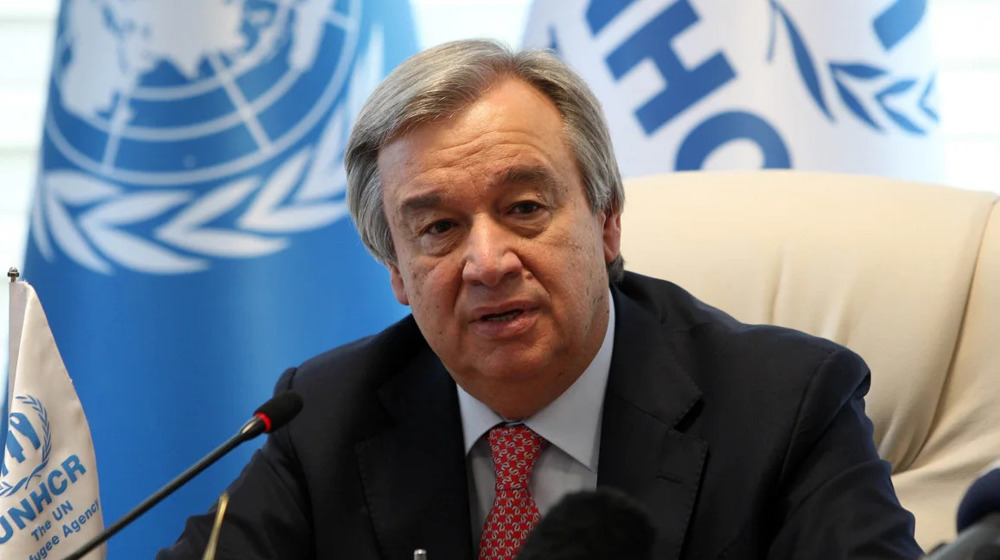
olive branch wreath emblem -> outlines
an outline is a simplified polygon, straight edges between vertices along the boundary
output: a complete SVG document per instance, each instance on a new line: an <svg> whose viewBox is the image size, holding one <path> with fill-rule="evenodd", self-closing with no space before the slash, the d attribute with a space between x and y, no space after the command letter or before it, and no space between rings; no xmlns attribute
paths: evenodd
<svg viewBox="0 0 1000 560"><path fill-rule="evenodd" d="M927 134L927 130L916 123L913 115L922 114L933 123L939 122L939 114L930 104L930 98L935 88L936 75L933 71L927 77L901 77L880 66L862 61L825 61L825 65L817 63L801 33L786 9L776 0L767 0L771 9L770 34L767 56L769 62L773 61L775 49L779 20L787 33L799 75L810 97L815 104L831 122L836 120L821 85L822 74L825 70L833 83L839 99L850 114L866 126L880 132L885 132L886 127L875 118L870 108L881 112L890 124L910 134L920 136ZM852 81L873 81L880 80L886 83L867 99L863 99L851 86ZM923 88L914 105L900 109L898 100L893 106L890 101L899 98L915 88Z"/></svg>
<svg viewBox="0 0 1000 560"><path fill-rule="evenodd" d="M22 487L26 488L34 478L41 477L41 472L47 467L52 447L52 436L47 411L41 401L30 395L25 396L19 395L15 397L18 401L26 404L35 412L42 424L43 432L43 440L41 448L42 452L42 460L29 474L21 479L16 483L12 485L6 481L0 481L0 497L5 497L14 494L19 491Z"/></svg>
<svg viewBox="0 0 1000 560"><path fill-rule="evenodd" d="M359 54L343 100L335 107L317 142L288 156L269 176L252 175L233 179L203 193L182 189L130 192L107 181L76 171L54 171L46 173L36 191L31 220L36 245L47 260L54 260L53 241L70 259L92 271L112 275L115 265L150 274L183 274L208 269L210 258L252 258L274 253L289 247L289 235L323 227L345 216L348 210L342 196L346 188L346 175L341 164L352 117L384 74L384 41L382 28L373 26L366 48ZM156 221L160 222L147 233L128 232L125 227ZM220 217L237 215L232 226L212 225ZM76 216L69 208L79 209Z"/></svg>

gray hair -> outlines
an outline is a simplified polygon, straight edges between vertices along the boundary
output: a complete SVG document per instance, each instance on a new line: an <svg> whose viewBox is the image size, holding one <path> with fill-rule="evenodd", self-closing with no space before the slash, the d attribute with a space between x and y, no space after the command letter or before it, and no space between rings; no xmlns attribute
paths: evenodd
<svg viewBox="0 0 1000 560"><path fill-rule="evenodd" d="M620 213L624 204L624 190L607 127L599 103L582 79L551 53L538 50L515 52L500 43L486 40L464 40L447 43L419 53L403 62L378 86L365 103L352 130L345 154L347 177L347 200L351 216L367 249L383 264L396 264L396 254L383 204L383 187L377 165L379 150L392 138L425 123L449 117L479 99L490 87L507 78L519 79L539 90L553 102L561 114L568 143L577 161L589 205L593 212ZM618 255L607 267L610 282L618 282L624 274L622 256Z"/></svg>

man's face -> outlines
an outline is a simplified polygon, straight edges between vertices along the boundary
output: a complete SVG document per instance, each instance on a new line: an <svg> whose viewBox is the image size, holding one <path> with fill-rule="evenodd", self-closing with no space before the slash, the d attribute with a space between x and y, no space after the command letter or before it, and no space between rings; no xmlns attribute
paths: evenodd
<svg viewBox="0 0 1000 560"><path fill-rule="evenodd" d="M455 379L467 392L508 418L524 418L546 406L574 382L597 353L606 331L609 308L606 266L619 252L620 216L590 211L577 165L564 136L561 114L544 95L521 81L510 79L496 85L477 101L449 119L422 125L388 142L379 152L378 165L384 187L384 205L397 255L397 264L389 266L394 296L410 308L424 336Z"/></svg>

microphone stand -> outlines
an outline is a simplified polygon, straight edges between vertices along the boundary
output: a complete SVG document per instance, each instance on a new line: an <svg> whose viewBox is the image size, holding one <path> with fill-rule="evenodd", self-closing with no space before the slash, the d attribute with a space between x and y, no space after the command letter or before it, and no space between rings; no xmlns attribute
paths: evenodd
<svg viewBox="0 0 1000 560"><path fill-rule="evenodd" d="M202 459L150 496L108 528L85 544L76 551L64 559L67 560L80 560L83 556L108 540L122 529L154 506L233 449L242 443L257 436L265 431L265 423L260 418L254 417L243 426L239 432Z"/></svg>

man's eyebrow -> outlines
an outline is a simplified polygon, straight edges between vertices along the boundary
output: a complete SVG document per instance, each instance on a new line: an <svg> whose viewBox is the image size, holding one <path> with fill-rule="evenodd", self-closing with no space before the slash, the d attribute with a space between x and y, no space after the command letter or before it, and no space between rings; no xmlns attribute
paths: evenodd
<svg viewBox="0 0 1000 560"><path fill-rule="evenodd" d="M410 215L424 210L439 207L443 197L438 193L426 193L409 197L402 201L399 208L400 215Z"/></svg>
<svg viewBox="0 0 1000 560"><path fill-rule="evenodd" d="M547 167L531 165L527 166L522 165L509 168L498 174L491 183L494 185L498 185L518 183L540 183L550 189L556 189L559 185L559 183Z"/></svg>

